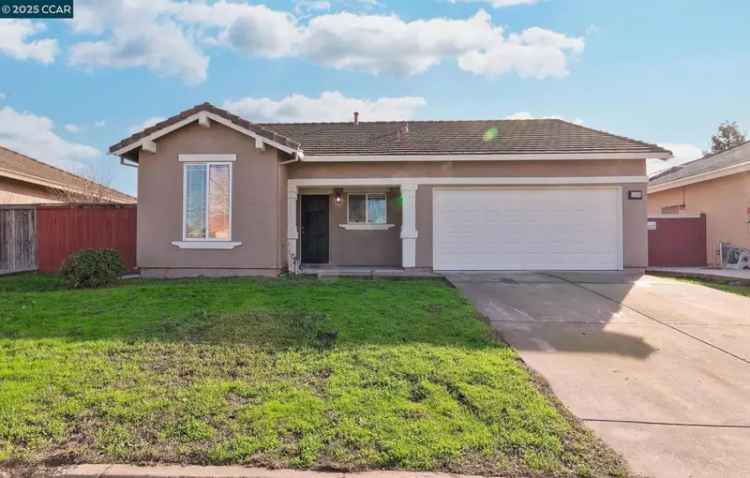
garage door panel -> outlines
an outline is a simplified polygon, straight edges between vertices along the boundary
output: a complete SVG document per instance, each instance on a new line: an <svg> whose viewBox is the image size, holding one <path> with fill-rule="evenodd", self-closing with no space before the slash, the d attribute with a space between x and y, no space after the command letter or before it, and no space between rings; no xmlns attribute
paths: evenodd
<svg viewBox="0 0 750 478"><path fill-rule="evenodd" d="M614 188L578 189L537 188L522 189L436 190L435 205L435 267L442 270L471 269L480 270L503 269L616 269L621 267L621 241L619 189Z"/></svg>

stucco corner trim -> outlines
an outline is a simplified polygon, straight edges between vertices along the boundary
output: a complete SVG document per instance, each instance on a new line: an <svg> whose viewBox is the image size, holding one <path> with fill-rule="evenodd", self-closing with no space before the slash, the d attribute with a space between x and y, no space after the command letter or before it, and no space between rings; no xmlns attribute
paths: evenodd
<svg viewBox="0 0 750 478"><path fill-rule="evenodd" d="M172 245L176 246L181 249L191 249L214 250L224 250L233 249L243 244L242 242L220 241L173 241Z"/></svg>
<svg viewBox="0 0 750 478"><path fill-rule="evenodd" d="M393 224L339 224L339 228L340 227L346 230L387 230L396 226Z"/></svg>

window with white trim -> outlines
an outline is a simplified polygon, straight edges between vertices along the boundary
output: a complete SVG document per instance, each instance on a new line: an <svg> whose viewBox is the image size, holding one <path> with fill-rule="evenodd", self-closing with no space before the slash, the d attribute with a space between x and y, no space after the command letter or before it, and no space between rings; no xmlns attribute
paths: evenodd
<svg viewBox="0 0 750 478"><path fill-rule="evenodd" d="M385 193L348 193L348 199L347 220L348 224L384 225L387 221L387 198Z"/></svg>
<svg viewBox="0 0 750 478"><path fill-rule="evenodd" d="M183 240L188 241L231 241L231 194L232 170L231 163L189 163L184 165L183 232Z"/></svg>

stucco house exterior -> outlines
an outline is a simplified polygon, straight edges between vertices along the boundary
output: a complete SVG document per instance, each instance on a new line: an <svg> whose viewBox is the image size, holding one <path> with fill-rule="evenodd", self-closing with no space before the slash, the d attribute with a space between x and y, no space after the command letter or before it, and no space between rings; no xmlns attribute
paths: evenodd
<svg viewBox="0 0 750 478"><path fill-rule="evenodd" d="M707 264L716 266L720 265L719 242L728 242L736 246L750 249L750 141L728 150L677 166L652 177L648 187L648 200L649 216L654 217L664 215L675 216L706 215L706 246Z"/></svg>
<svg viewBox="0 0 750 478"><path fill-rule="evenodd" d="M14 205L53 204L71 202L103 202L123 204L135 204L136 198L82 177L52 166L7 148L0 146L0 205Z"/></svg>
<svg viewBox="0 0 750 478"><path fill-rule="evenodd" d="M326 123L255 124L205 102L122 140L110 148L110 153L138 166L138 264L144 276L168 277L198 275L275 275L312 264L336 266L390 266L408 269L461 270L520 269L612 270L647 266L646 158L670 158L672 153L660 147L554 119L534 120L365 122Z"/></svg>

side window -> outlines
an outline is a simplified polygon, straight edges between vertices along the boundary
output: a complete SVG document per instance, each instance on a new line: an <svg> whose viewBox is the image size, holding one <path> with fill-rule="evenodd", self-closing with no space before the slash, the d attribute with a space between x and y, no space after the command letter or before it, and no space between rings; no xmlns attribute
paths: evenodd
<svg viewBox="0 0 750 478"><path fill-rule="evenodd" d="M204 240L227 241L231 240L231 164L225 163L193 163L184 165L184 200L183 235L185 240Z"/></svg>

